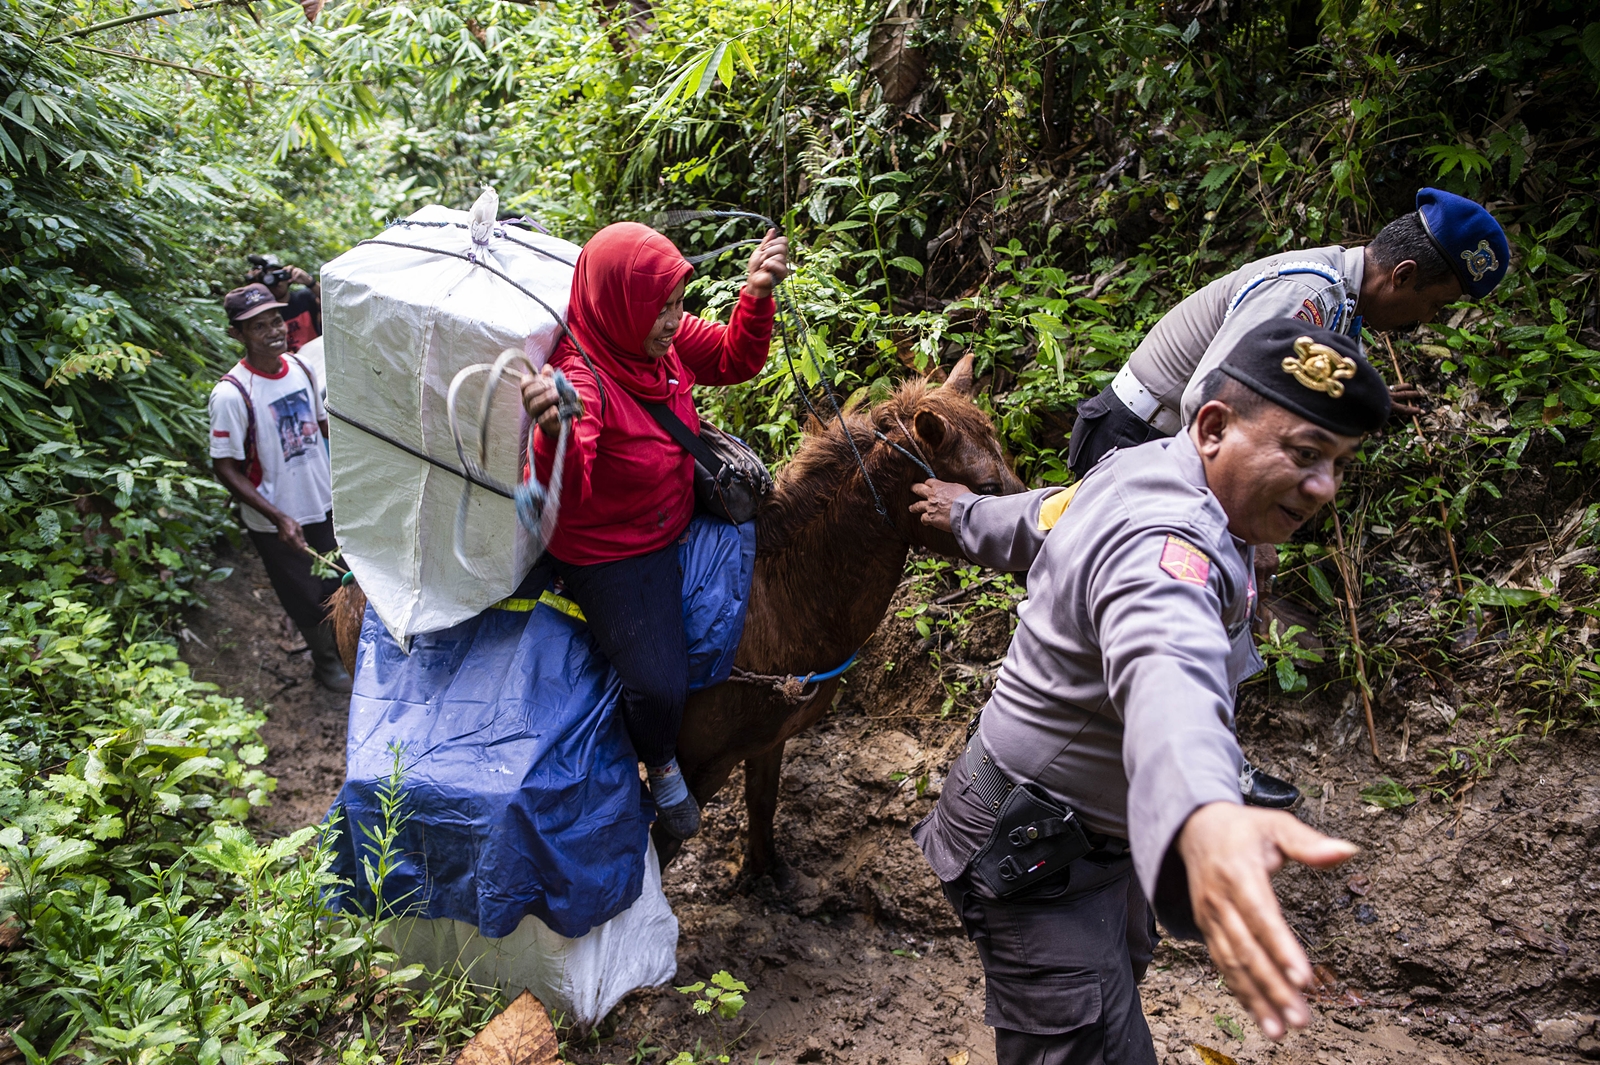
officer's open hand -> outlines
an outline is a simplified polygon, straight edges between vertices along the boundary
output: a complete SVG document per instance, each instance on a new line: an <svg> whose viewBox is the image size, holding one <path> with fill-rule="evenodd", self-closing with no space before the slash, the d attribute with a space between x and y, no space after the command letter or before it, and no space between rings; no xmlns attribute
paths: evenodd
<svg viewBox="0 0 1600 1065"><path fill-rule="evenodd" d="M910 512L919 515L923 523L946 532L951 532L951 509L954 502L961 497L970 493L971 489L964 485L936 480L912 484L912 491L919 497L918 501L910 505Z"/></svg>
<svg viewBox="0 0 1600 1065"><path fill-rule="evenodd" d="M1193 912L1213 958L1232 992L1250 1012L1266 1037L1281 1039L1290 1027L1301 1028L1310 1023L1310 1012L1302 993L1312 983L1312 968L1305 953L1283 918L1269 879L1289 858L1320 869L1339 864L1358 852L1356 845L1318 833L1286 812L1253 808L1217 801L1197 808L1185 824L1176 841L1186 865Z"/></svg>

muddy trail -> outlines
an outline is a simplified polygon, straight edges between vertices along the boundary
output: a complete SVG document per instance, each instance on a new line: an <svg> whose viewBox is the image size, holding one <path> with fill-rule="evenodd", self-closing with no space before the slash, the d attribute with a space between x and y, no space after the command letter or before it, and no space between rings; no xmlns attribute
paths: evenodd
<svg viewBox="0 0 1600 1065"><path fill-rule="evenodd" d="M1590 731L1526 739L1456 802L1425 799L1401 810L1370 805L1359 794L1386 774L1412 781L1426 778L1430 751L1447 746L1454 714L1438 692L1421 693L1404 709L1405 736L1383 736L1393 752L1382 769L1373 763L1354 701L1285 698L1256 683L1241 700L1242 744L1264 767L1294 778L1308 792L1302 819L1365 848L1349 865L1329 873L1289 870L1277 882L1286 911L1322 975L1312 1028L1276 1046L1262 1039L1195 944L1163 941L1142 991L1161 1063L1202 1063L1197 1044L1246 1063L1533 1062L1600 1060L1600 743ZM744 1061L977 1065L993 1061L979 963L906 831L936 799L945 766L960 743L968 691L946 712L949 694L1003 654L1010 622L1002 609L976 615L964 646L935 666L912 620L890 616L862 654L831 717L789 745L777 820L787 874L748 885L739 879L745 813L738 775L707 809L706 828L667 872L664 885L681 923L678 985L726 970L752 988L738 1022L718 1027L670 987L634 992L592 1033L568 1032L567 1060L585 1065L668 1060L680 1051ZM343 777L345 701L316 687L255 557L232 557L233 576L208 588L212 605L195 613L185 654L199 676L268 710L269 771L280 781L272 806L259 816L262 830L276 833L320 819Z"/></svg>

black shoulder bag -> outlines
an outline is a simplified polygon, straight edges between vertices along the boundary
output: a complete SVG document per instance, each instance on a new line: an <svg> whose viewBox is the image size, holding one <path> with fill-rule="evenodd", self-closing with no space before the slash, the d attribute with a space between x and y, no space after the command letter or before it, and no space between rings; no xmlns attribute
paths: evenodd
<svg viewBox="0 0 1600 1065"><path fill-rule="evenodd" d="M772 478L757 455L742 442L703 420L697 435L664 403L640 403L643 407L695 461L694 482L696 500L700 509L735 524L753 521L762 500L773 488Z"/></svg>

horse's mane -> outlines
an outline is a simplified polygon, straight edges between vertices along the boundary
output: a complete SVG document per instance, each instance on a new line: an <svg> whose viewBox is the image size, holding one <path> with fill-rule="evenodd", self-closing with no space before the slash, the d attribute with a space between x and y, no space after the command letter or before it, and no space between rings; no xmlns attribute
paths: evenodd
<svg viewBox="0 0 1600 1065"><path fill-rule="evenodd" d="M774 490L763 503L757 521L757 550L760 555L784 549L798 532L820 519L849 483L860 479L860 470L836 416L819 425L811 419L799 448L777 475ZM935 403L957 436L979 436L993 432L988 417L965 397L945 391L916 378L901 384L888 398L868 408L847 411L844 420L881 497L896 482L884 469L894 461L910 463L895 451L877 442L873 433L879 430L903 446L918 410ZM868 500L865 517L879 521ZM818 413L832 413L825 405ZM895 502L884 497L885 505Z"/></svg>

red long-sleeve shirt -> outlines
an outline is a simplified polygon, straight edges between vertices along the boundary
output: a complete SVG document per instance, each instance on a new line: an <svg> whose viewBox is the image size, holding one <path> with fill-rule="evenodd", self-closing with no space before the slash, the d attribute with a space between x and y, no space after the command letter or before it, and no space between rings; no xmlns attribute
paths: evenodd
<svg viewBox="0 0 1600 1065"><path fill-rule="evenodd" d="M549 362L564 373L584 401L584 414L574 422L564 466L559 518L548 548L553 557L570 564L586 565L639 556L665 547L683 532L694 513L693 460L633 397L607 377L604 405L594 375L568 339L562 339ZM742 292L726 326L686 314L672 343L686 371L667 404L691 429L698 430L699 422L690 388L695 384L733 385L753 378L765 365L773 327L775 301ZM547 484L556 443L537 431L534 463L541 481Z"/></svg>

